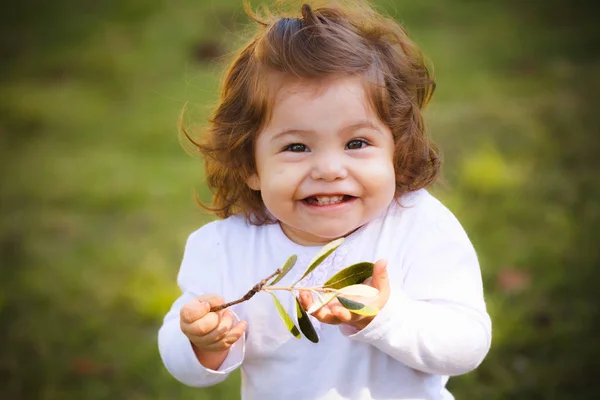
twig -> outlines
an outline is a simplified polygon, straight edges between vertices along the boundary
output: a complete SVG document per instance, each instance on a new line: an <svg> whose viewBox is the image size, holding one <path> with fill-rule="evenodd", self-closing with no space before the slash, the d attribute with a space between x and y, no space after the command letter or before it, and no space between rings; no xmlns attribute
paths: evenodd
<svg viewBox="0 0 600 400"><path fill-rule="evenodd" d="M273 274L262 280L257 284L241 298L234 301L213 307L210 310L210 312L216 312L234 305L248 300L258 293L269 280L280 273L282 271L278 268Z"/></svg>
<svg viewBox="0 0 600 400"><path fill-rule="evenodd" d="M339 290L337 289L325 287L288 287L272 286L268 286L263 289L266 291L276 290L293 291L302 291L300 290L308 291L316 293L326 293L339 292Z"/></svg>

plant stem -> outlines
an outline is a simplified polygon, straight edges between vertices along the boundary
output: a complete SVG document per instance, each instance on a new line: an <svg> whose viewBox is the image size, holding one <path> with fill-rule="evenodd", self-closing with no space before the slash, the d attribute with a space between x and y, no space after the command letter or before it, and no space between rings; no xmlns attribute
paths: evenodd
<svg viewBox="0 0 600 400"><path fill-rule="evenodd" d="M267 286L262 289L266 291L275 290L280 290L291 291L298 290L296 291L303 290L315 292L328 293L337 292L340 290L332 288L316 287L287 287L271 286Z"/></svg>
<svg viewBox="0 0 600 400"><path fill-rule="evenodd" d="M257 293L263 289L263 288L269 280L280 273L282 271L278 268L274 273L265 278L258 283L240 299L210 308L210 312L214 312L222 310L236 304L238 304L248 300L254 296Z"/></svg>

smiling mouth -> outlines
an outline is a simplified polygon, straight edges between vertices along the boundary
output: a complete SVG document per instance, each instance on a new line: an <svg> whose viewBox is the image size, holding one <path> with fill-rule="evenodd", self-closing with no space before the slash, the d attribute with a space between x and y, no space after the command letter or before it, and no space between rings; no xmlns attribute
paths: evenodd
<svg viewBox="0 0 600 400"><path fill-rule="evenodd" d="M310 205L318 206L322 206L333 205L343 203L351 200L355 198L355 197L347 195L332 195L328 196L320 195L315 196L310 196L302 200Z"/></svg>

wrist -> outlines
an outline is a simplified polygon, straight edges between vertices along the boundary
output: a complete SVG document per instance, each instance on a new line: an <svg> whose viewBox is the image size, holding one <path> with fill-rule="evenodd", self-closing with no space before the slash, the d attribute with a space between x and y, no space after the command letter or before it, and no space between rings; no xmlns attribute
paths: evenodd
<svg viewBox="0 0 600 400"><path fill-rule="evenodd" d="M190 341L193 350L196 357L200 364L206 368L217 371L223 363L229 352L229 349L213 351L202 349Z"/></svg>
<svg viewBox="0 0 600 400"><path fill-rule="evenodd" d="M372 316L368 316L356 321L351 321L345 324L347 325L358 331L360 331L370 324L369 323L375 318Z"/></svg>

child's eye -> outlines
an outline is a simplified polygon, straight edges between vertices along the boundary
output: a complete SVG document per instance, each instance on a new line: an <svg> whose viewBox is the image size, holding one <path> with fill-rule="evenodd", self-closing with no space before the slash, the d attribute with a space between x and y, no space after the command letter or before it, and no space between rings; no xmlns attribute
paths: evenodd
<svg viewBox="0 0 600 400"><path fill-rule="evenodd" d="M368 145L367 141L366 141L362 139L356 139L349 141L346 146L347 149L352 150L356 149L360 149L367 146Z"/></svg>
<svg viewBox="0 0 600 400"><path fill-rule="evenodd" d="M294 143L289 145L284 148L284 151L297 152L304 152L308 151L308 149L306 145L299 143Z"/></svg>

